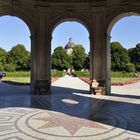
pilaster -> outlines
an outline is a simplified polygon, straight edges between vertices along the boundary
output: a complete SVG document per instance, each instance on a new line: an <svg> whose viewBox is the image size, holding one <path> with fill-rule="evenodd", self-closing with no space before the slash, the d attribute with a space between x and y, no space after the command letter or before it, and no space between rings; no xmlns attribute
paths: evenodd
<svg viewBox="0 0 140 140"><path fill-rule="evenodd" d="M35 50L36 47L35 46L37 42L37 35L34 33L33 35L32 33L30 37L31 41L31 75L30 79L31 83L31 90L34 94L35 88L36 74L36 48Z"/></svg>

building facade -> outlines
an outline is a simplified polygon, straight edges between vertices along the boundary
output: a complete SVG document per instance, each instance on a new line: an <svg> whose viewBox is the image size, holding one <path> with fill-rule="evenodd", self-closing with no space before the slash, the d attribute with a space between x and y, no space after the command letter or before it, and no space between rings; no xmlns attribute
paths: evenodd
<svg viewBox="0 0 140 140"><path fill-rule="evenodd" d="M36 91L36 81L46 80L51 84L51 49L52 33L56 26L65 21L76 21L84 25L87 29L89 33L90 45L90 73L91 79L96 79L101 85L105 87L105 94L109 94L111 85L110 78L110 33L113 26L120 18L127 16L136 15L140 14L140 0L68 0L9 0L0 1L0 16L9 15L18 17L21 19L27 24L30 30L31 34L31 52L32 56L31 73L31 89L33 92Z"/></svg>

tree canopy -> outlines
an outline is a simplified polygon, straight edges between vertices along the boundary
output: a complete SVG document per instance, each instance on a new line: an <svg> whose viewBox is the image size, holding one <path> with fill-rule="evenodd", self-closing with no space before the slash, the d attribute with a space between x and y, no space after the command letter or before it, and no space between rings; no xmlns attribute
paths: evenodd
<svg viewBox="0 0 140 140"><path fill-rule="evenodd" d="M28 52L24 46L20 44L17 45L11 48L12 49L8 52L7 53L4 49L0 48L0 69L1 71L5 70L6 71L12 71L16 70L19 71L24 70L28 70L28 71L30 70L31 56L30 52Z"/></svg>
<svg viewBox="0 0 140 140"><path fill-rule="evenodd" d="M137 70L140 70L140 43L138 44L137 44L135 48L130 48L128 51L128 53L130 60L135 66Z"/></svg>
<svg viewBox="0 0 140 140"><path fill-rule="evenodd" d="M62 70L66 69L71 68L71 62L72 64L71 56L68 55L66 51L63 47L60 46L55 49L53 54L52 55L52 68L55 69Z"/></svg>
<svg viewBox="0 0 140 140"><path fill-rule="evenodd" d="M52 67L53 69L62 70L70 68L74 68L75 70L79 70L84 69L82 68L89 69L90 67L90 53L86 54L85 51L84 47L81 45L75 45L75 46L71 55L67 54L66 50L61 46L57 47L54 51L51 58L52 60ZM114 71L126 71L128 72L135 71L135 67L137 71L140 71L140 43L137 44L136 47L128 49L128 50L123 47L119 42L112 42L110 46L111 48L111 69ZM8 71L13 71L15 70L20 71L27 70L29 71L31 67L31 53L28 51L26 49L23 45L19 44L15 45L17 46L12 47L10 51L8 52L2 48L0 48L0 70L3 71L3 70Z"/></svg>
<svg viewBox="0 0 140 140"><path fill-rule="evenodd" d="M30 54L23 45L19 44L15 46L10 50L8 54L9 56L9 62L14 64L16 66L16 70L27 70L28 69L30 64L29 65Z"/></svg>
<svg viewBox="0 0 140 140"><path fill-rule="evenodd" d="M4 66L6 62L7 54L7 52L2 48L0 48L0 70L4 70Z"/></svg>
<svg viewBox="0 0 140 140"><path fill-rule="evenodd" d="M86 56L84 64L84 68L86 69L90 69L90 51L87 55L86 53Z"/></svg>
<svg viewBox="0 0 140 140"><path fill-rule="evenodd" d="M75 45L75 48L74 46L73 51L71 55L67 54L66 50L61 46L57 47L54 51L52 55L52 68L55 69L62 70L70 68L74 68L75 70L79 70L83 68L84 68L86 56L85 50L83 46L81 45ZM87 58L88 60L88 56L87 54Z"/></svg>
<svg viewBox="0 0 140 140"><path fill-rule="evenodd" d="M115 71L121 71L125 69L127 63L128 64L129 63L129 59L127 49L123 48L123 46L118 42L112 42L111 45L111 69Z"/></svg>
<svg viewBox="0 0 140 140"><path fill-rule="evenodd" d="M83 46L81 45L76 45L73 50L72 54L72 58L73 64L74 69L79 70L81 70L83 67L85 62L86 56L85 50Z"/></svg>

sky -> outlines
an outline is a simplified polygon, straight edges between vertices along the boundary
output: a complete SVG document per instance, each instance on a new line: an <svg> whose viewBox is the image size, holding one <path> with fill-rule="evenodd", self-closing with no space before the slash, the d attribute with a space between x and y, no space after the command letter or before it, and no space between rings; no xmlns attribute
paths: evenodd
<svg viewBox="0 0 140 140"><path fill-rule="evenodd" d="M16 17L10 16L3 16L1 17L0 18L0 47L1 47L7 51L11 51L9 50L14 46L18 44L23 44L29 52L31 49L30 32L29 28L28 27L23 20L20 19Z"/></svg>
<svg viewBox="0 0 140 140"><path fill-rule="evenodd" d="M128 49L130 48L134 48L136 45L136 44L140 43L140 16L127 16L129 17L125 17L121 19L117 22L115 24L112 29L111 34L111 42L115 41L119 41L122 45L124 47Z"/></svg>
<svg viewBox="0 0 140 140"><path fill-rule="evenodd" d="M0 47L4 48L7 52L8 51L14 46L18 44L22 44L26 47L29 52L31 48L30 33L30 31L28 27L24 22L24 21L16 17L10 16L3 16L1 17L0 18ZM70 37L73 41L76 44L82 44L88 54L90 46L89 39L89 34L86 28L81 24L77 22L72 21L74 22L68 21L70 22L64 22L58 25L54 30L52 34L53 39L52 40L52 53L55 47L61 46L65 47ZM111 42L115 41L119 41L122 45L123 46L128 49L136 46L137 43L140 43L140 16L128 16L130 17L125 17L116 22L113 27L111 31Z"/></svg>

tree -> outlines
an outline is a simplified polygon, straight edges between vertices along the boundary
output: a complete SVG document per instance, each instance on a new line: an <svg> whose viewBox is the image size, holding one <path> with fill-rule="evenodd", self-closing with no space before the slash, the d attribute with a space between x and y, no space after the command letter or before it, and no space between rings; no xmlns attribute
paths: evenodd
<svg viewBox="0 0 140 140"><path fill-rule="evenodd" d="M115 71L123 71L125 68L127 63L128 64L129 63L129 59L127 50L124 48L123 47L119 42L112 42L111 45L111 69Z"/></svg>
<svg viewBox="0 0 140 140"><path fill-rule="evenodd" d="M130 48L128 51L128 53L131 63L135 64L136 70L140 71L140 43L138 44L137 44L135 48Z"/></svg>
<svg viewBox="0 0 140 140"><path fill-rule="evenodd" d="M52 55L52 68L55 69L62 70L67 69L72 67L72 60L71 56L67 54L65 49L62 47L60 46L55 49L53 54Z"/></svg>
<svg viewBox="0 0 140 140"><path fill-rule="evenodd" d="M82 70L80 69L84 68L84 64L86 57L86 55L84 47L81 45L76 45L73 49L72 56L72 60L73 66L75 70Z"/></svg>
<svg viewBox="0 0 140 140"><path fill-rule="evenodd" d="M84 68L86 69L90 69L90 51L87 55L86 53L86 56L84 64Z"/></svg>
<svg viewBox="0 0 140 140"><path fill-rule="evenodd" d="M16 69L14 64L10 63L9 64L5 64L5 69L4 67L5 71L12 72L16 70L14 69Z"/></svg>
<svg viewBox="0 0 140 140"><path fill-rule="evenodd" d="M3 65L3 68L6 63L7 52L2 48L0 48L0 63L2 67Z"/></svg>
<svg viewBox="0 0 140 140"><path fill-rule="evenodd" d="M25 70L29 69L29 64L30 54L23 45L19 44L15 46L9 51L8 56L8 63L13 64L15 65L16 69L16 70L20 71L18 70Z"/></svg>
<svg viewBox="0 0 140 140"><path fill-rule="evenodd" d="M131 63L127 63L129 64L126 64L125 69L126 72L135 72L135 65Z"/></svg>

